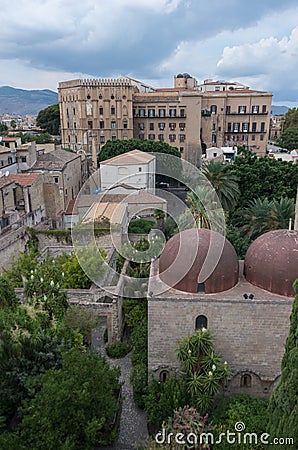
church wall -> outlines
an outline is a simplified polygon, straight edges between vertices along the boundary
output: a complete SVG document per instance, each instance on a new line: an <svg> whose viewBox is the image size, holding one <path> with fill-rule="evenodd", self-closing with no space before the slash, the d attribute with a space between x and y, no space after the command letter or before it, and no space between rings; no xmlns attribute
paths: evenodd
<svg viewBox="0 0 298 450"><path fill-rule="evenodd" d="M208 319L208 327L214 336L216 349L223 358L232 367L235 377L226 389L233 394L240 391L241 376L246 373L252 373L251 382L249 393L260 395L270 391L274 382L280 373L285 342L289 331L289 320L292 308L292 299L252 300L193 299L164 299L153 298L148 301L148 318L149 324L148 349L149 353L148 360L149 373L154 373L158 376L161 369L165 370L166 368L179 370L175 350L179 340L195 332L195 320L198 315L205 315Z"/></svg>

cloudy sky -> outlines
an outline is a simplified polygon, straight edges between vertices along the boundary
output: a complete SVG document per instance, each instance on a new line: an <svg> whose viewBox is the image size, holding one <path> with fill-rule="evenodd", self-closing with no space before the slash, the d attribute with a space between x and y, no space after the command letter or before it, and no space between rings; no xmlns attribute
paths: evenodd
<svg viewBox="0 0 298 450"><path fill-rule="evenodd" d="M0 84L27 89L56 89L59 81L82 77L109 77L128 75L146 82L154 86L172 86L174 75L180 72L188 72L200 81L206 78L241 81L256 89L267 90L274 92L273 103L298 106L298 6L297 0L118 0L2 0L0 14L1 19L0 42Z"/></svg>

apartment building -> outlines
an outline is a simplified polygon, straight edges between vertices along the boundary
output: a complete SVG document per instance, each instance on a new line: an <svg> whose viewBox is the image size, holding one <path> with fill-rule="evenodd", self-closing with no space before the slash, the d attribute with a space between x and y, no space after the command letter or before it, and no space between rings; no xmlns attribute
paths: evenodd
<svg viewBox="0 0 298 450"><path fill-rule="evenodd" d="M62 145L77 151L82 149L91 156L93 144L99 153L101 146L110 140L137 138L166 142L179 149L183 158L195 165L199 164L202 153L209 147L243 145L260 155L265 154L269 130L272 93L252 90L241 83L206 80L201 84L187 73L174 76L174 88L153 88L126 76L118 79L74 80L59 83L58 91L61 120Z"/></svg>

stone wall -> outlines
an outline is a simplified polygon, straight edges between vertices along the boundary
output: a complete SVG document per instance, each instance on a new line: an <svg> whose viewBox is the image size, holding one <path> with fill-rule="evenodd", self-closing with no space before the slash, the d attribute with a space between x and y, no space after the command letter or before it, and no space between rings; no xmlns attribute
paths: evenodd
<svg viewBox="0 0 298 450"><path fill-rule="evenodd" d="M0 271L2 271L6 268L10 267L13 261L14 260L18 259L19 253L25 251L26 245L29 239L29 237L26 231L26 227L21 227L16 230L11 231L4 234L0 236Z"/></svg>
<svg viewBox="0 0 298 450"><path fill-rule="evenodd" d="M217 299L208 300L204 299L154 298L148 301L148 348L149 372L159 374L160 370L166 367L172 370L179 370L175 350L179 341L183 338L194 333L196 316L201 315L207 316L208 326L214 337L217 350L233 369L234 377L226 389L232 393L243 392L243 381L241 377L245 374L251 374L251 384L246 386L248 391L255 394L270 393L275 382L280 374L285 342L289 331L289 320L292 308L292 299L278 299L273 295L271 300L245 300L241 298L232 300L222 300L219 293Z"/></svg>

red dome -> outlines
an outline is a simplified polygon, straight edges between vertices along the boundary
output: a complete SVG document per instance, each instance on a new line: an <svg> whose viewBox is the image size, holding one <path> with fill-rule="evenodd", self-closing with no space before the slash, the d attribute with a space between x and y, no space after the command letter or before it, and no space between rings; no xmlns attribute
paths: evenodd
<svg viewBox="0 0 298 450"><path fill-rule="evenodd" d="M290 297L294 297L294 291L292 286L294 282L298 277L298 231L277 230L265 233L258 238L250 245L245 258L244 271L247 281L261 288L274 293Z"/></svg>
<svg viewBox="0 0 298 450"><path fill-rule="evenodd" d="M171 238L167 243L160 257L159 265L160 277L164 283L181 291L195 293L204 291L206 293L214 293L224 291L235 286L238 281L238 262L237 255L232 245L225 237L218 233L204 228L185 230Z"/></svg>

